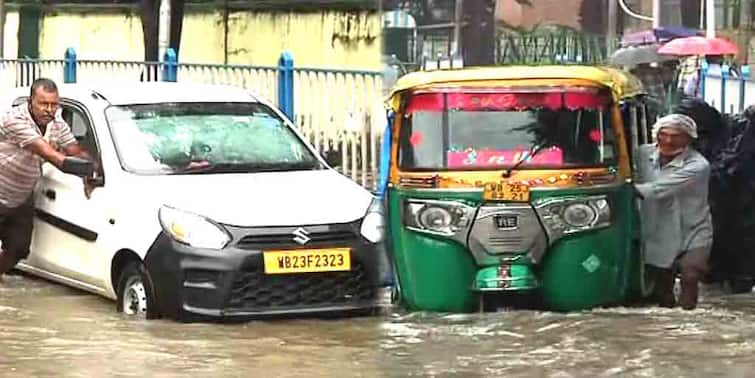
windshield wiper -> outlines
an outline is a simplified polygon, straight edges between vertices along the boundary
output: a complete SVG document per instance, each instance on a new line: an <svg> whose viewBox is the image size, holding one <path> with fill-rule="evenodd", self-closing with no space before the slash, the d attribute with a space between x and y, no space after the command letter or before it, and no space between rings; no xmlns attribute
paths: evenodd
<svg viewBox="0 0 755 378"><path fill-rule="evenodd" d="M302 170L317 170L323 168L319 162L282 162L278 163L211 163L207 165L192 167L187 167L183 169L178 169L173 173L178 174L200 174L223 173L246 173L269 172L297 171Z"/></svg>
<svg viewBox="0 0 755 378"><path fill-rule="evenodd" d="M546 143L543 143L541 144L532 146L527 156L523 156L519 161L512 166L504 170L502 176L505 178L509 178L513 171L517 169L528 160L533 158L541 151L550 144Z"/></svg>

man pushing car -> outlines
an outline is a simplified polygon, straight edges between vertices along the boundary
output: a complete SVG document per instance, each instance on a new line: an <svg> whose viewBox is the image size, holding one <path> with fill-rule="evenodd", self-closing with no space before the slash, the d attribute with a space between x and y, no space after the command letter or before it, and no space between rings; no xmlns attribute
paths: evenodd
<svg viewBox="0 0 755 378"><path fill-rule="evenodd" d="M91 174L94 168L89 156L78 144L69 126L62 118L59 111L59 100L58 88L52 80L41 78L32 82L29 100L13 108L3 115L0 121L0 240L2 244L0 251L0 277L12 269L22 259L28 257L31 240L34 214L33 192L36 184L41 175L41 166L44 161L48 161L63 171L85 177ZM86 159L80 159L70 156L78 156ZM85 187L89 190L85 179Z"/></svg>

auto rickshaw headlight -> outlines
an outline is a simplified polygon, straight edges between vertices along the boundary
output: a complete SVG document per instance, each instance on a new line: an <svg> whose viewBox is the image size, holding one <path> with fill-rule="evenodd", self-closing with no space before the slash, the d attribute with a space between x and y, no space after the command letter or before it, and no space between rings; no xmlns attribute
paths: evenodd
<svg viewBox="0 0 755 378"><path fill-rule="evenodd" d="M563 211L563 220L570 226L578 228L589 227L594 222L597 217L597 212L592 207L585 203L574 203L565 207Z"/></svg>
<svg viewBox="0 0 755 378"><path fill-rule="evenodd" d="M423 227L431 230L440 231L447 229L451 226L452 216L448 210L442 207L425 207L418 213L419 222Z"/></svg>
<svg viewBox="0 0 755 378"><path fill-rule="evenodd" d="M611 211L609 203L604 195L599 196L551 198L537 202L534 204L538 214L543 222L549 237L551 243L566 235L584 231L599 229L611 225Z"/></svg>
<svg viewBox="0 0 755 378"><path fill-rule="evenodd" d="M452 236L469 225L472 216L474 212L474 208L459 202L453 201L417 200L409 200L405 202L404 215L404 223L407 228L416 231L445 236Z"/></svg>

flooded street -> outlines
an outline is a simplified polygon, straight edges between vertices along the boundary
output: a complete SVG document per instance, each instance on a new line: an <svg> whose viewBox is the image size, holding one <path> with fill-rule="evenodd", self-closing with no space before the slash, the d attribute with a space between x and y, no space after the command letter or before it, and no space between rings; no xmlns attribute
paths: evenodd
<svg viewBox="0 0 755 378"><path fill-rule="evenodd" d="M177 377L181 376L210 377L260 376L269 377L392 377L397 376L536 377L633 376L662 377L696 376L717 377L746 377L755 366L755 296L728 296L708 290L704 295L700 309L691 312L650 308L620 308L568 314L521 311L470 315L405 314L387 308L379 317L333 320L295 320L252 322L240 324L181 324L170 321L128 321L115 312L113 303L96 296L25 276L5 276L0 288L0 374L4 377Z"/></svg>

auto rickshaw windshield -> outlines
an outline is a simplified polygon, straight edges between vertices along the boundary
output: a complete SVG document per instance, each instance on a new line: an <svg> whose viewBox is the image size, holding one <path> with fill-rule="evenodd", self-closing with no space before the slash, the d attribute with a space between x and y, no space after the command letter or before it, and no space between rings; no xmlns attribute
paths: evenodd
<svg viewBox="0 0 755 378"><path fill-rule="evenodd" d="M430 93L416 94L409 99L400 127L399 166L402 170L469 170L509 168L520 162L518 169L541 169L609 166L616 163L616 148L605 97L585 92L555 92L551 93Z"/></svg>

